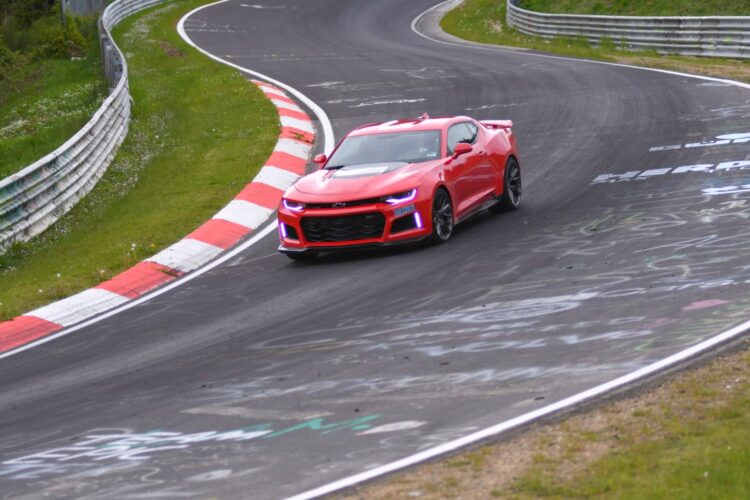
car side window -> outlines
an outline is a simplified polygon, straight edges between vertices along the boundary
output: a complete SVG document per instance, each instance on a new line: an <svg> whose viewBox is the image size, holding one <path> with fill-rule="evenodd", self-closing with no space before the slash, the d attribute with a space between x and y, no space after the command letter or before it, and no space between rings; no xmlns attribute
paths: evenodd
<svg viewBox="0 0 750 500"><path fill-rule="evenodd" d="M470 140L469 144L473 144L476 142L477 138L478 128L475 124L471 123L466 123L463 125L465 125L470 135Z"/></svg>
<svg viewBox="0 0 750 500"><path fill-rule="evenodd" d="M447 146L449 155L453 154L456 144L464 142L463 143L473 144L476 140L478 129L474 124L466 122L454 125L449 128L447 138Z"/></svg>

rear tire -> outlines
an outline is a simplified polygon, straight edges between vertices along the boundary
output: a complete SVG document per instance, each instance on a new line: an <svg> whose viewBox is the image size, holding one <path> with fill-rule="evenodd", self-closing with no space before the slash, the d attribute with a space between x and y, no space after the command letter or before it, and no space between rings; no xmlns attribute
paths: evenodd
<svg viewBox="0 0 750 500"><path fill-rule="evenodd" d="M491 207L492 211L497 213L515 210L520 206L522 190L521 174L520 167L517 160L513 157L509 157L506 163L503 185L503 193L498 203Z"/></svg>
<svg viewBox="0 0 750 500"><path fill-rule="evenodd" d="M433 244L440 244L449 240L452 234L454 225L452 205L450 197L448 193L445 189L441 188L436 191L433 199L431 216L432 224L432 234L429 241Z"/></svg>

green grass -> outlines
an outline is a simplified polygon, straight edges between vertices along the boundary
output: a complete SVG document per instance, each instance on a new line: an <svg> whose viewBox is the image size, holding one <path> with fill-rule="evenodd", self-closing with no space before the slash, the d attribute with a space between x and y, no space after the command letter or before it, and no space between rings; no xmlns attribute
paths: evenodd
<svg viewBox="0 0 750 500"><path fill-rule="evenodd" d="M67 60L63 59L43 60L31 63L28 73L32 76L19 91L1 99L0 114L0 180L50 153L72 136L88 121L99 106L107 92L106 83L103 76L98 44L94 37L85 58Z"/></svg>
<svg viewBox="0 0 750 500"><path fill-rule="evenodd" d="M461 5L447 14L441 21L441 27L450 34L475 42L531 49L567 56L659 68L733 79L750 83L750 59L738 60L719 58L658 55L655 51L629 51L620 49L610 40L603 40L601 46L594 47L584 38L573 39L561 37L548 39L521 34L506 24L506 3L495 0L466 0ZM633 4L646 4L646 2L633 2ZM741 2L747 4L747 0Z"/></svg>
<svg viewBox="0 0 750 500"><path fill-rule="evenodd" d="M722 388L724 394L708 397L703 389L705 379L689 376L675 388L680 395L670 401L674 408L663 405L650 418L648 425L657 432L656 438L636 425L621 434L625 446L617 447L589 466L583 472L561 480L559 470L562 465L559 459L536 465L510 486L497 491L506 497L586 498L750 498L750 440L747 433L750 428L750 384L745 378L736 388L734 383L723 387L721 381L708 381ZM730 370L723 369L725 378L737 380ZM749 360L745 354L744 361L746 367ZM577 460L575 456L565 459Z"/></svg>
<svg viewBox="0 0 750 500"><path fill-rule="evenodd" d="M249 182L271 153L279 131L275 108L260 91L235 70L218 64L186 45L174 29L180 17L207 0L192 0L167 4L128 19L115 29L115 38L128 59L133 104L130 131L114 162L92 193L42 236L25 244L17 244L0 257L0 319L7 319L96 284L180 239L214 214Z"/></svg>
<svg viewBox="0 0 750 500"><path fill-rule="evenodd" d="M648 1L618 0L522 0L521 4L523 8L539 12L558 13L572 13L606 15L663 16L709 16L713 15L736 16L750 16L750 5L747 0L652 0Z"/></svg>

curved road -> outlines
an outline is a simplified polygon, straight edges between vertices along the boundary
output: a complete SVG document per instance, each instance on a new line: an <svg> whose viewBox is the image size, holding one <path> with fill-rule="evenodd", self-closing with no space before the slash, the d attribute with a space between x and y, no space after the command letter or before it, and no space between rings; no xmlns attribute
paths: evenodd
<svg viewBox="0 0 750 500"><path fill-rule="evenodd" d="M206 51L294 86L325 109L338 137L357 124L403 116L465 114L480 118L511 118L516 123L526 190L523 209L503 216L480 215L458 229L449 245L368 254L328 256L311 265L295 264L275 252L277 240L270 235L239 256L181 287L104 321L0 362L0 493L1 498L191 496L274 498L296 494L389 462L549 404L639 368L745 321L750 316L749 205L750 92L738 87L674 75L505 50L435 43L412 32L411 21L438 0L264 0L259 5L232 0L199 11L186 21L187 34Z"/></svg>

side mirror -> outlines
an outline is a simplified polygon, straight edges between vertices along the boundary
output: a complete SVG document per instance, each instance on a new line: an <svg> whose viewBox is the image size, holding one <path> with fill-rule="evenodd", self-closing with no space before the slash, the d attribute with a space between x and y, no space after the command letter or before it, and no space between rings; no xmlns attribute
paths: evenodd
<svg viewBox="0 0 750 500"><path fill-rule="evenodd" d="M471 144L465 143L457 143L454 148L453 158L456 158L462 155L470 152L473 150L473 146Z"/></svg>
<svg viewBox="0 0 750 500"><path fill-rule="evenodd" d="M327 156L324 154L319 154L314 157L313 162L316 164L321 165L325 164L327 160Z"/></svg>

